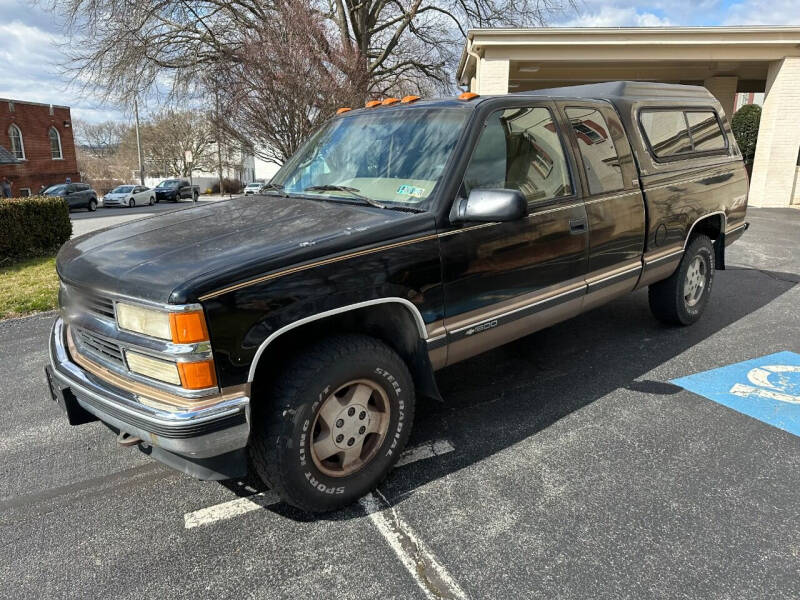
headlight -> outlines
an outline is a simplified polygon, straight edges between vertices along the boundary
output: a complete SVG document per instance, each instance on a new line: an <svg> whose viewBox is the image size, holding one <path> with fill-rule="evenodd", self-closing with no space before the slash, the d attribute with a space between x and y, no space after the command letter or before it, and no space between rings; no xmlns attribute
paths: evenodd
<svg viewBox="0 0 800 600"><path fill-rule="evenodd" d="M116 315L118 326L123 329L149 336L172 341L181 344L187 344L208 341L209 336L202 310L179 312L168 312L140 306L123 303L116 303Z"/></svg>
<svg viewBox="0 0 800 600"><path fill-rule="evenodd" d="M161 360L130 351L126 351L125 355L129 370L135 373L161 381L175 385L181 385L181 380L176 363Z"/></svg>
<svg viewBox="0 0 800 600"><path fill-rule="evenodd" d="M167 340L172 340L172 334L170 326L170 313L144 307L122 303L116 303L116 317L119 328L145 335Z"/></svg>

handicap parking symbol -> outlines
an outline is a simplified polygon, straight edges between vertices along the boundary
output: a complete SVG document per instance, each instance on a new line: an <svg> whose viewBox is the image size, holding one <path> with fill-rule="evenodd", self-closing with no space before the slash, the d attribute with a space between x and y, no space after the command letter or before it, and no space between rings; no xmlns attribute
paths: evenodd
<svg viewBox="0 0 800 600"><path fill-rule="evenodd" d="M800 354L789 352L780 352L758 358L699 373L673 380L673 384L800 437Z"/></svg>

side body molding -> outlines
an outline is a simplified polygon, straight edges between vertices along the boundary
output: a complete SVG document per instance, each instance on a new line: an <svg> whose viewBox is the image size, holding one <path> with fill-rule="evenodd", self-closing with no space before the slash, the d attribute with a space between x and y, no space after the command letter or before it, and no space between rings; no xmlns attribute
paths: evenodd
<svg viewBox="0 0 800 600"><path fill-rule="evenodd" d="M398 297L387 297L360 302L344 306L305 317L284 326L271 334L259 347L250 366L248 377L248 382L253 383L258 364L263 353L269 345L280 336L294 329L315 321L362 308L381 304L394 303L403 305L410 313L414 320L421 340L427 340L427 329L422 316L418 309L413 303L406 299Z"/></svg>

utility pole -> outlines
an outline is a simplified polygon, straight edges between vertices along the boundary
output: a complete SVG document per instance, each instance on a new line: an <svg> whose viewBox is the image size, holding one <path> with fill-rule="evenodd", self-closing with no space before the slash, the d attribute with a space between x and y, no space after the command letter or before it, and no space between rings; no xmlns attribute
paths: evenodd
<svg viewBox="0 0 800 600"><path fill-rule="evenodd" d="M218 92L215 88L215 109L216 113L215 118L216 129L217 147L219 184L220 196L224 195L223 167L222 158L222 145L220 119L220 105Z"/></svg>
<svg viewBox="0 0 800 600"><path fill-rule="evenodd" d="M140 179L140 183L143 187L145 184L145 178L143 168L143 157L140 136L140 128L137 97L134 95L134 105L135 125L137 148Z"/></svg>

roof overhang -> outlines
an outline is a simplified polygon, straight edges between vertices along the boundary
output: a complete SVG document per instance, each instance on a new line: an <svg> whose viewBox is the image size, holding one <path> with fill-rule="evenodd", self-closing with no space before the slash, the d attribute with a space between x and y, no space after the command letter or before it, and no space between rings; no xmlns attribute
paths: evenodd
<svg viewBox="0 0 800 600"><path fill-rule="evenodd" d="M468 31L458 68L457 77L460 84L466 84L474 72L477 58L487 54L506 57L511 60L574 61L634 61L683 60L690 61L741 60L777 60L786 56L800 56L800 27L780 27L754 26L750 27L681 27L575 28L508 28L472 29Z"/></svg>

